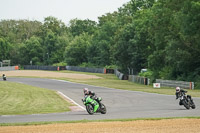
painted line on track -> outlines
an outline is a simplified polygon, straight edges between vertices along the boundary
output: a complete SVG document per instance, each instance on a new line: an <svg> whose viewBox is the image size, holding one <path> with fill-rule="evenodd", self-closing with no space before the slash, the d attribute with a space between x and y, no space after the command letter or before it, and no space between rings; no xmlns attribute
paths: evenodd
<svg viewBox="0 0 200 133"><path fill-rule="evenodd" d="M71 102L73 103L82 109L86 111L86 109L80 105L70 98L62 93L63 92L57 91L58 93L67 99Z"/></svg>

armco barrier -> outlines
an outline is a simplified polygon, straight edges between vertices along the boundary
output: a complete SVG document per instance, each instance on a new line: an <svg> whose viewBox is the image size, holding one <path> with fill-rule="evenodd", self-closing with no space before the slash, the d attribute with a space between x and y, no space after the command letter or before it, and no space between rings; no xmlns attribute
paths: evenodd
<svg viewBox="0 0 200 133"><path fill-rule="evenodd" d="M104 69L102 68L92 68L84 67L70 66L66 66L66 70L77 71L85 72L98 73L104 73Z"/></svg>
<svg viewBox="0 0 200 133"><path fill-rule="evenodd" d="M18 70L20 68L17 66L8 66L6 67L0 67L0 71L7 71Z"/></svg>
<svg viewBox="0 0 200 133"><path fill-rule="evenodd" d="M128 80L128 76L123 74L124 73L119 72L116 68L114 72L117 77L121 80Z"/></svg>
<svg viewBox="0 0 200 133"><path fill-rule="evenodd" d="M59 67L55 66L44 66L30 65L25 65L24 68L26 70L48 70L55 71L59 70Z"/></svg>
<svg viewBox="0 0 200 133"><path fill-rule="evenodd" d="M150 83L150 79L146 78L147 77L142 77L134 75L129 75L129 81L142 84L147 85L151 84Z"/></svg>
<svg viewBox="0 0 200 133"><path fill-rule="evenodd" d="M160 83L161 88L162 86L165 87L177 87L177 86L181 88L188 89L194 89L194 82L189 82L181 81L167 80L156 79L156 83Z"/></svg>

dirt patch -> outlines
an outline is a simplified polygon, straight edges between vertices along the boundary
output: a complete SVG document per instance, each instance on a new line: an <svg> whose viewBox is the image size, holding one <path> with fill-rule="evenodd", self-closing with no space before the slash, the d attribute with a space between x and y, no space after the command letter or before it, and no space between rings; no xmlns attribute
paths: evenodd
<svg viewBox="0 0 200 133"><path fill-rule="evenodd" d="M48 77L53 78L64 78L79 79L97 79L102 78L94 75L81 74L69 73L61 73L57 72L45 71L29 70L16 70L14 71L1 71L0 74L1 75L5 74L7 77L12 76L24 76L39 77L44 78Z"/></svg>
<svg viewBox="0 0 200 133"><path fill-rule="evenodd" d="M200 131L200 119L170 119L166 120L143 120L124 122L97 122L81 123L77 123L57 124L42 125L34 126L12 126L0 127L0 133L134 133L162 133L160 132L167 133L173 133L177 132L186 133L199 133Z"/></svg>

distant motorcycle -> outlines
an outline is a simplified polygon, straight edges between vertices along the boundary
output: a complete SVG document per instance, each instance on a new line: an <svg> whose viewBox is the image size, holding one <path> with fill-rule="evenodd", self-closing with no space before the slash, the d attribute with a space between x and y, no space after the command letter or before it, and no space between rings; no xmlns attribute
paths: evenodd
<svg viewBox="0 0 200 133"><path fill-rule="evenodd" d="M85 96L84 100L83 98L82 100L84 104L86 107L87 112L91 115L94 115L92 114L97 113L106 114L106 107L102 102L101 104L102 98L100 97L98 97L97 100L92 99L91 96ZM95 105L98 104L99 106L96 112L94 112L94 105Z"/></svg>
<svg viewBox="0 0 200 133"><path fill-rule="evenodd" d="M187 109L190 109L190 107L193 109L197 108L196 107L194 103L192 98L185 95L185 93L182 93L180 97L179 96L180 102L179 100L179 105L185 105L183 106Z"/></svg>
<svg viewBox="0 0 200 133"><path fill-rule="evenodd" d="M4 74L3 73L2 77L5 82L6 80L6 75Z"/></svg>

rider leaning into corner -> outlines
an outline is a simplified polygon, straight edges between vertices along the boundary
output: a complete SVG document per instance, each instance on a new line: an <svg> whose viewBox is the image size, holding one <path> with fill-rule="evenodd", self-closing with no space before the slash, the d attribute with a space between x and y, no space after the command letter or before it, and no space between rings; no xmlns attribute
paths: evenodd
<svg viewBox="0 0 200 133"><path fill-rule="evenodd" d="M83 90L84 94L84 97L90 96L90 97L98 102L98 98L97 97L93 91L89 91L89 89L88 88L84 88ZM93 106L94 104L94 112L96 112L99 106L99 105L95 103L91 103Z"/></svg>
<svg viewBox="0 0 200 133"><path fill-rule="evenodd" d="M6 75L4 73L2 76L3 80L6 80Z"/></svg>
<svg viewBox="0 0 200 133"><path fill-rule="evenodd" d="M184 90L179 87L176 87L176 91L175 96L176 94L176 99L177 99L182 95L187 93L188 92ZM187 95L187 99L188 97L192 102L191 96L189 95Z"/></svg>

